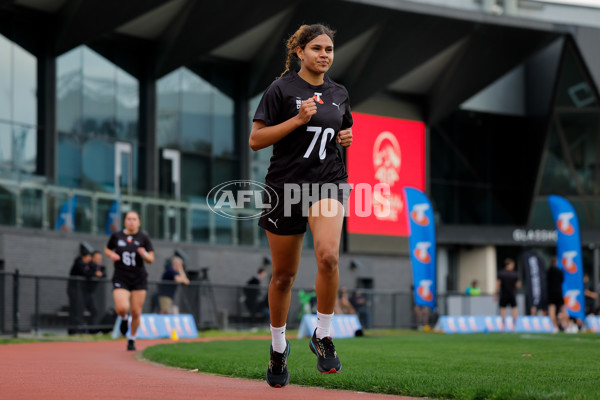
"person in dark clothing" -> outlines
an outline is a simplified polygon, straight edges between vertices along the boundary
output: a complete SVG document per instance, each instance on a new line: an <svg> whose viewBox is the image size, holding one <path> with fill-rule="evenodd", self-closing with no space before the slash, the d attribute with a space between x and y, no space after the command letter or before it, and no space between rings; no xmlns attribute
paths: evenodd
<svg viewBox="0 0 600 400"><path fill-rule="evenodd" d="M583 281L584 285L585 307L585 315L594 314L594 308L595 302L599 295L594 291L593 282L591 282L588 274L584 274Z"/></svg>
<svg viewBox="0 0 600 400"><path fill-rule="evenodd" d="M88 279L84 284L84 290L83 297L85 309L90 312L90 320L92 325L95 325L97 321L98 310L96 304L95 297L95 293L98 286L98 279L106 277L105 267L102 264L102 253L99 251L93 251L89 267L90 269Z"/></svg>
<svg viewBox="0 0 600 400"><path fill-rule="evenodd" d="M81 332L81 327L85 322L83 317L84 305L84 281L80 278L91 277L93 273L90 265L92 258L91 253L86 249L82 247L80 256L75 259L69 273L70 278L67 287L67 292L69 300L69 325L68 334L75 334Z"/></svg>
<svg viewBox="0 0 600 400"><path fill-rule="evenodd" d="M258 299L260 292L259 286L262 280L266 277L267 273L265 268L262 267L258 269L257 273L248 280L244 289L245 300L244 302L250 313L253 318L260 309Z"/></svg>
<svg viewBox="0 0 600 400"><path fill-rule="evenodd" d="M548 269L546 276L547 280L548 302L548 312L554 326L554 332L557 332L565 327L565 317L563 308L564 304L562 285L564 281L564 275L562 270L558 268L556 257L552 257L550 261L550 266Z"/></svg>
<svg viewBox="0 0 600 400"><path fill-rule="evenodd" d="M174 255L169 263L165 268L165 270L162 276L162 280L168 282L159 285L159 295L160 313L163 314L175 313L173 306L173 302L176 294L177 286L175 283L181 283L189 286L190 282L183 267L183 259Z"/></svg>
<svg viewBox="0 0 600 400"><path fill-rule="evenodd" d="M513 319L513 324L516 324L518 312L516 305L516 290L520 288L521 284L517 273L514 271L515 263L513 259L507 258L504 262L504 269L498 273L497 283L496 281L495 299L498 300L499 295L499 302L500 312L504 326L506 326L506 308L510 305Z"/></svg>

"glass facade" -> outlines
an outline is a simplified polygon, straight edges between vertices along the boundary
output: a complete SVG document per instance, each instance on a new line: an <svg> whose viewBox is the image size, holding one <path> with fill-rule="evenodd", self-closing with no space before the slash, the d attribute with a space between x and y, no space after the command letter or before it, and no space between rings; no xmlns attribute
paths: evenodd
<svg viewBox="0 0 600 400"><path fill-rule="evenodd" d="M36 169L37 147L37 62L36 58L17 45L0 35L0 86L0 177L21 179L25 176L34 174Z"/></svg>
<svg viewBox="0 0 600 400"><path fill-rule="evenodd" d="M59 139L57 159L58 171L58 184L62 186L82 188L107 192L115 192L115 176L116 142L131 143L132 152L129 161L133 169L132 186L136 188L137 178L138 109L139 105L138 84L137 80L87 47L80 46L57 58L56 116Z"/></svg>
<svg viewBox="0 0 600 400"><path fill-rule="evenodd" d="M180 158L180 190L181 200L196 204L205 204L205 197L215 185L239 178L239 151L236 147L233 122L234 114L234 101L196 74L186 68L180 68L158 80L156 84L157 92L157 144L160 149L176 150ZM200 210L193 210L190 217L190 235L193 241L223 244L247 244L248 239L240 235L236 221L216 216L208 211ZM161 197L173 197L172 170L174 166L172 160L168 160L161 156L159 171Z"/></svg>
<svg viewBox="0 0 600 400"><path fill-rule="evenodd" d="M553 194L563 195L570 201L578 214L580 226L584 228L600 228L600 102L587 77L574 49L566 45L562 62L562 71L559 77L555 102L550 122L549 136L544 151L543 161L540 170L540 183L535 199L531 220L531 225L550 226L547 196Z"/></svg>
<svg viewBox="0 0 600 400"><path fill-rule="evenodd" d="M235 147L233 122L234 110L234 102L208 82L186 68L180 68L157 81L157 147L178 150L181 155L181 199L201 198L207 195L211 188L223 182L235 179L239 176L239 157ZM161 159L161 177L169 176L162 171L171 167ZM168 194L169 184L161 184L163 194Z"/></svg>
<svg viewBox="0 0 600 400"><path fill-rule="evenodd" d="M544 228L553 228L552 217L547 204L547 196L554 193L566 196L577 210L582 227L600 227L600 104L577 56L576 50L567 41L561 57L561 67L556 79L545 82L548 87L557 86L554 102L546 124L540 124L535 116L503 114L500 109L484 111L461 109L439 123L431 126L430 145L430 172L432 199L442 224L491 225L526 225ZM511 93L518 97L523 95L522 87L511 87Z"/></svg>

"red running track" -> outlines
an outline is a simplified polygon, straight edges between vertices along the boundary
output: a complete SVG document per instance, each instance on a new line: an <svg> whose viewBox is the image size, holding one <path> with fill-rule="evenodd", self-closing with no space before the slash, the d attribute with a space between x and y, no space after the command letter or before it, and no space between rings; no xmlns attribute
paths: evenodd
<svg viewBox="0 0 600 400"><path fill-rule="evenodd" d="M281 389L271 388L264 382L202 374L161 366L138 360L135 355L148 346L160 343L169 343L169 340L137 340L138 352L126 352L124 339L114 341L31 343L0 345L0 399L42 399L46 400L63 399L156 399L164 400L179 399L196 399L303 400L309 399L344 400L391 400L410 399L404 397L322 389L289 385Z"/></svg>

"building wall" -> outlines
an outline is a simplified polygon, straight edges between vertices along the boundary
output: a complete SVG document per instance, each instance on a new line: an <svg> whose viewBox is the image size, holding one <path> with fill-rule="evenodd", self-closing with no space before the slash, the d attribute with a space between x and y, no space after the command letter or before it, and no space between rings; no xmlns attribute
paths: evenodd
<svg viewBox="0 0 600 400"><path fill-rule="evenodd" d="M109 238L100 236L19 228L0 228L0 259L4 260L5 271L12 272L18 269L23 274L47 276L67 276L78 251L80 241L86 241L101 252ZM267 248L260 248L194 244L190 243L176 243L160 240L153 240L155 251L155 263L146 266L151 280L159 280L162 274L165 260L172 255L176 247L181 249L188 255L187 270L199 270L205 267L209 268L208 276L212 283L242 285L262 266L264 257L270 254ZM412 279L409 257L389 255L372 255L353 253L345 253L340 256L340 284L352 289L356 286L357 277L373 277L374 289L387 289L409 292ZM313 250L307 249L303 251L298 275L294 286L298 288L313 288L317 270ZM104 262L111 277L112 269L110 261L105 257ZM350 268L353 260L358 261L362 268Z"/></svg>
<svg viewBox="0 0 600 400"><path fill-rule="evenodd" d="M496 248L493 246L483 246L485 247L463 248L459 254L459 270L458 279L460 291L464 291L474 279L478 280L483 293L494 294L496 279Z"/></svg>

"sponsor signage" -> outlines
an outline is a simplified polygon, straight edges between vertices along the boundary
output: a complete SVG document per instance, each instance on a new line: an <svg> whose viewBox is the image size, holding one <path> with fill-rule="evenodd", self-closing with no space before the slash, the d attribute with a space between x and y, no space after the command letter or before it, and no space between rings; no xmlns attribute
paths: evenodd
<svg viewBox="0 0 600 400"><path fill-rule="evenodd" d="M348 233L383 235L408 236L409 232L403 195L403 188L412 187L423 191L425 187L425 126L423 122L405 120L358 113L353 113L353 142L347 152L347 165L350 183L353 187L350 197L347 223Z"/></svg>
<svg viewBox="0 0 600 400"><path fill-rule="evenodd" d="M579 226L577 215L573 207L565 198L551 194L548 199L555 224L558 232L557 249L557 253L558 267L562 269L564 274L564 281L562 286L565 308L568 312L569 316L577 318L583 321L585 317L585 306L583 280L583 262L581 254L581 246Z"/></svg>
<svg viewBox="0 0 600 400"><path fill-rule="evenodd" d="M408 219L410 230L409 245L412 269L415 305L424 306L434 309L436 301L436 286L435 282L436 274L436 245L434 219L433 211L428 198L422 191L414 188L404 188Z"/></svg>

